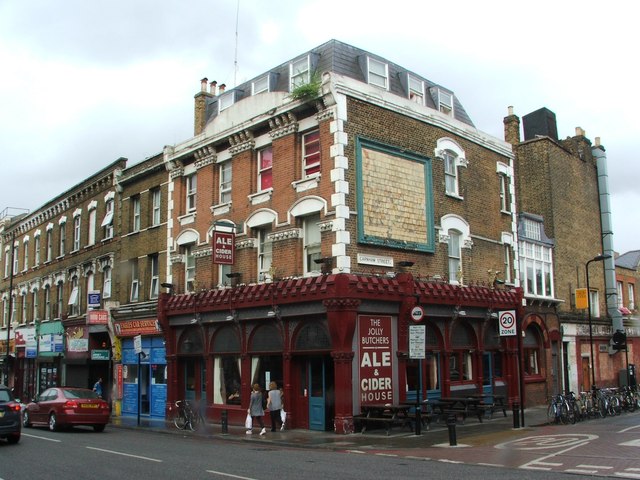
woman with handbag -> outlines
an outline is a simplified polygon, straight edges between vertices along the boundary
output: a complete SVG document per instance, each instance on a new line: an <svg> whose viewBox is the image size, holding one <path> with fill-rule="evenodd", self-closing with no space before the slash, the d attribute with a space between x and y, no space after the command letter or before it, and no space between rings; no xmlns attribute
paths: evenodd
<svg viewBox="0 0 640 480"><path fill-rule="evenodd" d="M261 428L260 435L266 435L266 429L263 420L264 413L263 404L263 396L260 385L256 382L253 386L252 391L250 398L250 403L249 408L247 412L251 416L252 420L252 426L255 425L256 420ZM248 428L245 434L252 434L252 428Z"/></svg>

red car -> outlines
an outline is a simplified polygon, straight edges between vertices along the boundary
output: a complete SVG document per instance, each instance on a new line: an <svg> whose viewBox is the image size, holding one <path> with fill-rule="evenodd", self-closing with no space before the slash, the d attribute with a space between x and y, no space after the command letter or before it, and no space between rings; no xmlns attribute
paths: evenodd
<svg viewBox="0 0 640 480"><path fill-rule="evenodd" d="M70 427L78 425L91 425L96 432L102 432L110 418L110 406L93 391L88 389L72 387L56 387L45 390L35 401L28 404L23 414L23 427L29 427L36 425L46 425L52 432L65 427Z"/></svg>

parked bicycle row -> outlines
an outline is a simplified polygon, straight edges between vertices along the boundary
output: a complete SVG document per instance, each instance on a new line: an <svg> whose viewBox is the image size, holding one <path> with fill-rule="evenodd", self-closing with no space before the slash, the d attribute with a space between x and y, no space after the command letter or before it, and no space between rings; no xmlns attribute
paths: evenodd
<svg viewBox="0 0 640 480"><path fill-rule="evenodd" d="M565 394L560 393L551 397L547 412L548 423L567 424L592 418L603 418L609 415L618 415L625 411L634 411L640 407L640 395L636 387L625 386L620 388L603 388L592 391L582 392L578 395L573 392Z"/></svg>

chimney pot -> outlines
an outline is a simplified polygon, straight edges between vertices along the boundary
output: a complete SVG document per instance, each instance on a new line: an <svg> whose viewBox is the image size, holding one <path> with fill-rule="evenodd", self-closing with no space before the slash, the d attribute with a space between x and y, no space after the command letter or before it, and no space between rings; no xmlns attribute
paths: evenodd
<svg viewBox="0 0 640 480"><path fill-rule="evenodd" d="M578 136L585 136L585 131L580 127L576 127L575 132L577 137Z"/></svg>
<svg viewBox="0 0 640 480"><path fill-rule="evenodd" d="M205 76L202 80L201 78L201 90L202 92L206 92L208 80Z"/></svg>
<svg viewBox="0 0 640 480"><path fill-rule="evenodd" d="M222 94L225 90L226 86L225 84L221 84L219 87L219 93Z"/></svg>
<svg viewBox="0 0 640 480"><path fill-rule="evenodd" d="M210 82L210 93L214 95L216 94L216 91L217 81L213 80L215 81Z"/></svg>
<svg viewBox="0 0 640 480"><path fill-rule="evenodd" d="M508 115L511 116L514 114L514 107L512 106L508 106Z"/></svg>
<svg viewBox="0 0 640 480"><path fill-rule="evenodd" d="M595 146L598 147L601 145L601 141L600 137L595 137Z"/></svg>

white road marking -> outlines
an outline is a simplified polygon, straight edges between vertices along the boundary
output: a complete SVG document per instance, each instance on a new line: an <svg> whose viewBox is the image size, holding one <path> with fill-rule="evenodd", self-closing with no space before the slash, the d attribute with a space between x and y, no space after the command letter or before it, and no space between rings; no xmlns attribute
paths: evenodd
<svg viewBox="0 0 640 480"><path fill-rule="evenodd" d="M538 467L530 465L524 465L520 467L519 468L531 470L536 470L549 471L552 469L550 468Z"/></svg>
<svg viewBox="0 0 640 480"><path fill-rule="evenodd" d="M234 478L244 480L257 480L251 477L247 477L235 475L223 472L215 471L211 470L207 470L208 473L211 473L217 475Z"/></svg>
<svg viewBox="0 0 640 480"><path fill-rule="evenodd" d="M640 472L640 468L629 468L625 469L625 471L631 471Z"/></svg>
<svg viewBox="0 0 640 480"><path fill-rule="evenodd" d="M617 445L622 446L629 446L640 447L640 439L636 439L626 442L620 443Z"/></svg>
<svg viewBox="0 0 640 480"><path fill-rule="evenodd" d="M92 447L85 447L88 449L118 455L150 461L161 463L164 460L147 457L135 455L122 452L119 452L105 449Z"/></svg>
<svg viewBox="0 0 640 480"><path fill-rule="evenodd" d="M614 475L626 477L624 478L636 478L640 479L640 474L633 473L625 471L623 472L614 472Z"/></svg>
<svg viewBox="0 0 640 480"><path fill-rule="evenodd" d="M611 466L591 465L587 464L581 464L576 466L579 468L596 469L613 469L613 467Z"/></svg>
<svg viewBox="0 0 640 480"><path fill-rule="evenodd" d="M506 465L502 464L486 463L478 463L477 465L493 467L503 467Z"/></svg>
<svg viewBox="0 0 640 480"><path fill-rule="evenodd" d="M597 470L575 469L566 469L563 471L569 473L588 474L595 474L599 471Z"/></svg>
<svg viewBox="0 0 640 480"><path fill-rule="evenodd" d="M27 434L23 432L22 435L27 437L32 438L44 440L54 442L61 443L61 440L44 437L39 436L30 434Z"/></svg>
<svg viewBox="0 0 640 480"><path fill-rule="evenodd" d="M564 463L551 462L547 462L538 461L534 462L538 465L547 466L552 466L550 467L556 466L560 466Z"/></svg>
<svg viewBox="0 0 640 480"><path fill-rule="evenodd" d="M391 457L398 457L398 455L396 454L377 453L374 454L378 456Z"/></svg>

